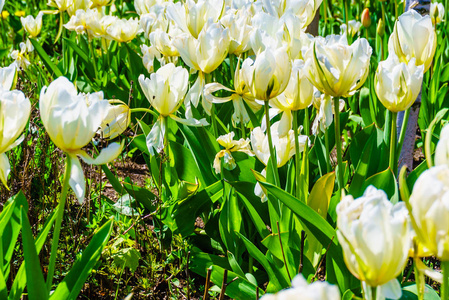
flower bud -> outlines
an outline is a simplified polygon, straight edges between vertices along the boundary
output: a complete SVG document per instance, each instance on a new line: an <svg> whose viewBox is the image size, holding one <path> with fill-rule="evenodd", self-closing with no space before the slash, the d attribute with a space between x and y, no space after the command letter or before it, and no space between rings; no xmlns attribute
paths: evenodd
<svg viewBox="0 0 449 300"><path fill-rule="evenodd" d="M384 37L383 36L385 32L385 24L383 20L384 19L379 19L379 21L377 27L377 33L380 37Z"/></svg>
<svg viewBox="0 0 449 300"><path fill-rule="evenodd" d="M361 18L361 22L364 27L367 28L371 25L371 20L370 15L369 8L365 8L362 13Z"/></svg>

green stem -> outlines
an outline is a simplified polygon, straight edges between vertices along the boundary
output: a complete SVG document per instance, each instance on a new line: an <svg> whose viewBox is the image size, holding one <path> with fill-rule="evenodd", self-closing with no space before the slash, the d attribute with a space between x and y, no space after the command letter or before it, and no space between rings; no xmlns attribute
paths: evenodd
<svg viewBox="0 0 449 300"><path fill-rule="evenodd" d="M308 158L309 148L309 139L304 146L303 163L302 171L303 175L303 192L305 196L304 200L307 200L308 196L309 188L309 162ZM308 108L307 108L303 111L305 111L304 124L304 131L308 138L310 138L309 113Z"/></svg>
<svg viewBox="0 0 449 300"><path fill-rule="evenodd" d="M349 40L349 12L348 1L350 0L343 0L344 4L345 16L346 32L348 40Z"/></svg>
<svg viewBox="0 0 449 300"><path fill-rule="evenodd" d="M58 246L61 226L67 195L71 170L71 158L68 154L66 157L66 164L59 204L57 208L57 214L55 222L55 226L54 231L51 248L51 254L48 268L47 281L47 289L49 293L51 291L54 273Z"/></svg>
<svg viewBox="0 0 449 300"><path fill-rule="evenodd" d="M269 102L267 99L264 103L265 114L267 131L267 135L269 146L270 155L270 159L272 167L275 177L275 182L274 182L276 186L280 186L279 174L278 173L275 149L273 147L271 134L271 130L269 114Z"/></svg>
<svg viewBox="0 0 449 300"><path fill-rule="evenodd" d="M246 139L246 131L245 124L243 118L243 114L241 114L240 122L242 137L244 139Z"/></svg>
<svg viewBox="0 0 449 300"><path fill-rule="evenodd" d="M449 299L449 261L442 261L441 264L442 265L443 281L441 288L442 292L441 293L442 296L441 299Z"/></svg>
<svg viewBox="0 0 449 300"><path fill-rule="evenodd" d="M340 117L339 104L339 100L338 96L333 98L334 103L335 117L334 116L335 126L335 140L337 156L338 173L337 171L338 179L338 184L339 190L342 190L344 187L343 179L344 171L342 163L342 148L340 132Z"/></svg>
<svg viewBox="0 0 449 300"><path fill-rule="evenodd" d="M423 300L424 298L424 290L425 286L424 275L418 268L416 262L416 260L421 259L418 257L414 257L414 265L415 281L417 288L417 290L418 300Z"/></svg>
<svg viewBox="0 0 449 300"><path fill-rule="evenodd" d="M330 152L329 139L329 134L327 128L324 134L325 140L326 159L326 173L332 172L331 171Z"/></svg>
<svg viewBox="0 0 449 300"><path fill-rule="evenodd" d="M396 127L397 119L397 112L392 112L391 117L391 126L390 145L390 149L389 166L395 176L396 176L397 170L396 148L396 139L397 131Z"/></svg>
<svg viewBox="0 0 449 300"><path fill-rule="evenodd" d="M98 70L97 63L95 57L94 47L93 45L94 41L89 36L88 41L89 47L92 57L92 63L94 67L95 79L98 79Z"/></svg>
<svg viewBox="0 0 449 300"><path fill-rule="evenodd" d="M371 287L371 299L373 300L377 300L377 286L375 287Z"/></svg>
<svg viewBox="0 0 449 300"><path fill-rule="evenodd" d="M411 108L410 108L406 110L402 123L398 143L397 152L396 154L399 159L400 155L404 141L409 117L410 115Z"/></svg>
<svg viewBox="0 0 449 300"><path fill-rule="evenodd" d="M301 188L300 163L300 151L299 147L298 128L298 115L299 111L292 111L293 117L293 129L294 133L295 151L295 170L296 190L296 197L301 200Z"/></svg>
<svg viewBox="0 0 449 300"><path fill-rule="evenodd" d="M156 119L160 116L158 114L153 111L149 109L145 108L134 108L129 110L131 111L129 112L133 113L140 112L144 112L152 114Z"/></svg>

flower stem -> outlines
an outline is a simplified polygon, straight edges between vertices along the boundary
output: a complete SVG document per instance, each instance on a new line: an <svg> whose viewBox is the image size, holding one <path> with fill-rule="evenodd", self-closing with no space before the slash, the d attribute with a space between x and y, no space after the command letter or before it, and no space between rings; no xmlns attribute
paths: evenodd
<svg viewBox="0 0 449 300"><path fill-rule="evenodd" d="M414 263L415 281L417 288L417 290L418 300L423 300L424 294L424 292L425 284L423 271L422 273L417 266L417 265L416 261L421 258L417 257L414 257ZM416 250L415 248L415 254L416 252L417 248Z"/></svg>
<svg viewBox="0 0 449 300"><path fill-rule="evenodd" d="M267 99L265 102L264 100L265 116L266 120L267 134L269 146L270 156L271 165L275 176L275 182L274 182L276 186L280 186L280 182L279 177L277 166L277 161L275 153L275 149L273 147L271 132L270 120L269 115L269 102Z"/></svg>
<svg viewBox="0 0 449 300"><path fill-rule="evenodd" d="M342 163L342 148L340 132L340 117L339 104L339 100L338 96L333 98L334 103L335 117L335 140L337 156L338 173L337 171L338 179L338 187L340 191L344 188L343 177L344 171Z"/></svg>
<svg viewBox="0 0 449 300"><path fill-rule="evenodd" d="M442 261L441 264L442 265L443 281L441 288L442 292L441 293L441 299L449 299L449 261Z"/></svg>
<svg viewBox="0 0 449 300"><path fill-rule="evenodd" d="M309 162L308 158L309 150L309 141L308 139L304 147L303 160L302 171L303 187L304 199L307 203L308 194L309 190ZM304 123L304 130L305 134L309 139L309 131L310 133L309 124L309 112L307 107L304 111L305 111Z"/></svg>
<svg viewBox="0 0 449 300"><path fill-rule="evenodd" d="M51 254L48 268L47 281L47 289L49 293L51 291L52 283L55 269L55 265L60 233L61 225L63 217L66 200L69 184L70 175L71 171L71 158L68 154L66 157L66 164L61 194L59 204L57 208L57 214L55 222L55 226L54 231L51 248Z"/></svg>
<svg viewBox="0 0 449 300"><path fill-rule="evenodd" d="M406 110L404 116L402 123L401 129L399 137L397 150L396 157L400 157L400 152L401 152L405 137L408 121L410 114L411 108L410 108Z"/></svg>
<svg viewBox="0 0 449 300"><path fill-rule="evenodd" d="M327 129L326 130L324 133L325 142L326 158L326 171L327 173L331 172L330 152L329 145L329 133Z"/></svg>
<svg viewBox="0 0 449 300"><path fill-rule="evenodd" d="M397 131L396 127L397 117L397 112L392 112L391 117L391 126L390 147L390 151L389 166L394 175L396 176L397 170L396 149L396 139Z"/></svg>
<svg viewBox="0 0 449 300"><path fill-rule="evenodd" d="M299 147L298 130L298 112L300 111L292 111L293 117L293 126L295 146L295 170L296 190L296 196L298 199L302 199L301 194L301 188L300 163L300 151Z"/></svg>
<svg viewBox="0 0 449 300"><path fill-rule="evenodd" d="M375 287L371 287L371 299L373 300L377 300L377 286Z"/></svg>

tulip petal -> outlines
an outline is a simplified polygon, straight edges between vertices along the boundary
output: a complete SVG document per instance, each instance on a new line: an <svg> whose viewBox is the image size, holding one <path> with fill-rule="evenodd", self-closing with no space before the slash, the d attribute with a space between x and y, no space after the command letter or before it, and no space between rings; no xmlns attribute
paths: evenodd
<svg viewBox="0 0 449 300"><path fill-rule="evenodd" d="M380 290L380 294L387 298L392 299L397 299L401 298L402 294L402 290L399 281L395 278L377 288Z"/></svg>
<svg viewBox="0 0 449 300"><path fill-rule="evenodd" d="M113 143L111 144L107 147L102 149L100 153L95 159L90 157L84 150L77 151L76 154L80 156L85 162L89 164L100 165L106 164L117 158L120 154L121 153L124 146L124 141L121 142L123 143Z"/></svg>
<svg viewBox="0 0 449 300"><path fill-rule="evenodd" d="M202 126L207 126L210 124L204 118L199 120L193 118L185 119L180 118L174 115L170 115L171 118L176 121L182 124L189 126L193 126L197 127Z"/></svg>
<svg viewBox="0 0 449 300"><path fill-rule="evenodd" d="M213 103L219 103L219 104L227 102L231 100L231 96L225 97L218 97L213 95L213 93L219 90L224 90L232 92L236 92L232 90L219 83L210 83L205 85L203 93L204 93L204 95L208 100L209 101Z"/></svg>
<svg viewBox="0 0 449 300"><path fill-rule="evenodd" d="M146 137L146 144L149 151L152 156L155 155L155 150L154 152L155 149L157 153L160 153L163 149L164 145L164 141L165 125L161 118L159 118L154 124L150 132Z"/></svg>
<svg viewBox="0 0 449 300"><path fill-rule="evenodd" d="M16 147L17 146L24 140L25 136L23 133L19 138L9 145L5 150L5 152L6 152Z"/></svg>
<svg viewBox="0 0 449 300"><path fill-rule="evenodd" d="M7 179L10 172L10 167L9 160L6 154L5 153L1 153L0 156L0 179L4 185L6 187L9 189L7 185Z"/></svg>
<svg viewBox="0 0 449 300"><path fill-rule="evenodd" d="M70 155L71 163L71 171L70 175L69 184L75 194L77 198L79 203L81 204L84 202L85 190L85 180L82 168L79 159L75 156L77 155L69 154Z"/></svg>

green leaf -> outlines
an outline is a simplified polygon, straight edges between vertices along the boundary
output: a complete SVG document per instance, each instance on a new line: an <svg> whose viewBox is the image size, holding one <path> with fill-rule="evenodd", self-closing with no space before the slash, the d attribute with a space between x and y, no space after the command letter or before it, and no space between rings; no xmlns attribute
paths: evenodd
<svg viewBox="0 0 449 300"><path fill-rule="evenodd" d="M417 287L415 283L412 283L402 288L402 297L398 300L417 300L419 299L417 293ZM424 300L440 300L440 298L436 292L430 286L426 284L425 286L424 295Z"/></svg>
<svg viewBox="0 0 449 300"><path fill-rule="evenodd" d="M63 281L59 284L54 292L51 296L51 299L62 299L67 300L72 299L76 299L87 278L91 272L101 255L102 250L108 241L112 230L113 220L110 220L103 225L93 237L91 241L80 257L75 263Z"/></svg>
<svg viewBox="0 0 449 300"><path fill-rule="evenodd" d="M14 250L17 239L21 229L21 206L28 212L28 204L26 199L21 190L18 194L10 198L4 207L3 211L0 215L0 229L1 245L0 249L1 253L0 257L2 257L2 271L4 276L8 277L9 273L10 263Z"/></svg>
<svg viewBox="0 0 449 300"><path fill-rule="evenodd" d="M27 287L28 291L32 291L28 295L29 299L43 300L48 299L48 293L44 279L41 267L39 258L36 251L35 242L31 230L26 211L23 207L21 211L22 235L23 250L25 261L25 266L27 282Z"/></svg>
<svg viewBox="0 0 449 300"><path fill-rule="evenodd" d="M87 54L73 41L65 37L63 37L64 41L68 44L81 59L83 63L81 65L86 67L88 72L89 78L92 81L94 81L94 75L95 73L92 59L90 57L89 59L89 54Z"/></svg>
<svg viewBox="0 0 449 300"><path fill-rule="evenodd" d="M124 183L124 187L125 189L134 199L145 207L150 213L155 211L156 209L155 205L153 204L157 197L152 192L147 189L134 185L128 183Z"/></svg>
<svg viewBox="0 0 449 300"><path fill-rule="evenodd" d="M51 72L57 77L63 76L63 75L60 69L55 65L42 47L37 40L33 39L29 39L33 45L33 46L35 50L41 58L47 69Z"/></svg>
<svg viewBox="0 0 449 300"><path fill-rule="evenodd" d="M273 268L274 264L270 257L265 256L255 245L244 236L236 231L237 236L241 238L245 245L250 255L261 264L267 273L270 281L268 286L267 291L271 292L275 292L280 290L289 286L289 280L283 276L279 276L281 273L275 268ZM273 289L270 289L270 284L272 285L271 288Z"/></svg>
<svg viewBox="0 0 449 300"><path fill-rule="evenodd" d="M122 192L123 194L123 188L120 182L117 178L117 177L113 175L113 174L109 169L106 164L102 164L104 165L101 165L102 170L104 171L107 178L111 184L115 191L116 191L121 194Z"/></svg>
<svg viewBox="0 0 449 300"><path fill-rule="evenodd" d="M378 173L370 177L364 182L363 186L362 191L365 191L368 186L372 185L378 189L384 190L388 197L393 204L397 203L399 200L399 193L396 179L393 173L390 168L389 168L384 171Z"/></svg>
<svg viewBox="0 0 449 300"><path fill-rule="evenodd" d="M307 205L315 211L324 219L326 219L328 210L334 187L335 179L335 173L331 172L321 177L314 185L310 194L308 198ZM323 246L307 228L305 228L308 238L308 242L309 246L308 250L306 254L307 258L312 262L313 266L317 266L320 260L321 255Z"/></svg>
<svg viewBox="0 0 449 300"><path fill-rule="evenodd" d="M23 262L20 267L13 282L8 299L11 300L17 300L21 299L24 288L25 289L27 281L26 272L25 262ZM37 253L39 254L44 244L51 229L56 218L58 208L56 208L47 219L41 231L35 241L35 245Z"/></svg>
<svg viewBox="0 0 449 300"><path fill-rule="evenodd" d="M213 184L202 190L193 196L186 199L178 203L173 212L173 218L178 228L178 232L183 236L190 235L193 231L196 218L203 212L210 208L214 201L212 198L217 197L221 197L222 191L222 184L219 180Z"/></svg>
<svg viewBox="0 0 449 300"><path fill-rule="evenodd" d="M314 210L298 199L275 186L269 183L259 181L260 184L287 206L296 214L301 221L325 248L330 244L329 252L328 252L337 263L340 268L345 269L345 263L343 259L342 249L337 240L335 229L324 219L316 212Z"/></svg>

